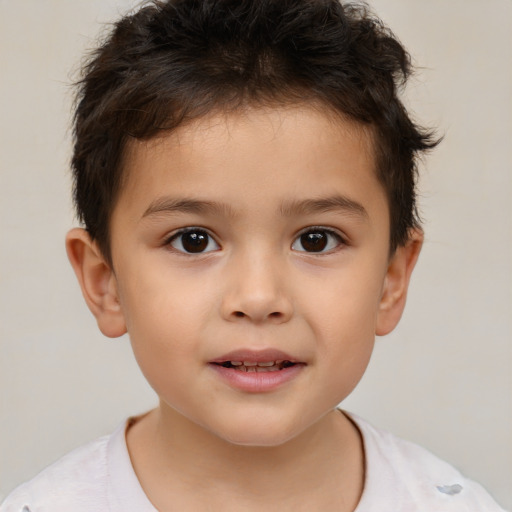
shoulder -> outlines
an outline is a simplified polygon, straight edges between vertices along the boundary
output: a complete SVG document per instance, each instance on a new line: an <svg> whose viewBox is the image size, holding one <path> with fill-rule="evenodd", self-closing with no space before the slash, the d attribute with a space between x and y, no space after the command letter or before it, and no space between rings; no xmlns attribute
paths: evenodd
<svg viewBox="0 0 512 512"><path fill-rule="evenodd" d="M106 453L109 436L105 436L76 449L63 457L45 469L34 478L15 489L0 506L0 512L34 512L49 510L53 512L70 511L79 512L83 510L106 510L106 487L107 463Z"/></svg>
<svg viewBox="0 0 512 512"><path fill-rule="evenodd" d="M377 503L379 512L430 512L440 510L448 512L504 512L481 485L465 477L455 468L423 448L411 442L399 438L388 432L376 428L356 416L350 415L362 434L365 451L366 465L365 486L361 502L356 512L365 512L375 510Z"/></svg>

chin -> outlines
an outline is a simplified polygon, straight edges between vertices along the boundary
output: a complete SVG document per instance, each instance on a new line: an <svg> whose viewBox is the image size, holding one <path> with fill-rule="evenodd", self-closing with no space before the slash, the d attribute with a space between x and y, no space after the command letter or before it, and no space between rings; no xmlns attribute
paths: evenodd
<svg viewBox="0 0 512 512"><path fill-rule="evenodd" d="M213 433L232 445L251 447L275 447L283 445L299 435L303 430L295 422L291 421L286 422L278 418L246 418L238 422L234 421Z"/></svg>
<svg viewBox="0 0 512 512"><path fill-rule="evenodd" d="M249 435L225 437L224 440L230 444L235 446L253 448L273 448L285 445L288 442L296 436L262 435L256 432L253 436Z"/></svg>
<svg viewBox="0 0 512 512"><path fill-rule="evenodd" d="M245 432L243 435L236 435L225 437L225 440L231 444L238 446L251 447L275 447L283 445L295 437L292 435L280 435L273 433L268 433L256 432L253 434Z"/></svg>

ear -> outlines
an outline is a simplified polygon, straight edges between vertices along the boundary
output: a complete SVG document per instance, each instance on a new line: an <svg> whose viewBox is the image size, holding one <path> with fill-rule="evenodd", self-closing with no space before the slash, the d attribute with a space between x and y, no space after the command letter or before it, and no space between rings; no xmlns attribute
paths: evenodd
<svg viewBox="0 0 512 512"><path fill-rule="evenodd" d="M66 237L66 248L68 257L77 277L84 297L89 308L95 317L99 328L103 334L109 337L117 337L123 335L127 331L118 295L117 283L114 272L103 256L96 242L92 241L86 230L79 228L70 230Z"/></svg>
<svg viewBox="0 0 512 512"><path fill-rule="evenodd" d="M419 229L412 229L410 233L409 239L405 245L397 248L394 254L390 259L385 278L377 317L376 328L376 334L380 336L390 333L397 325L402 315L405 306L407 293L411 275L420 253L423 242L423 231Z"/></svg>

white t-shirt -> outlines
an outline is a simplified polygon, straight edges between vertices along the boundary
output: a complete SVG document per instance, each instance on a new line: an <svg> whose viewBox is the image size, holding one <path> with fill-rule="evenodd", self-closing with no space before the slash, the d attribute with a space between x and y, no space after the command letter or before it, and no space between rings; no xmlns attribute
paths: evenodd
<svg viewBox="0 0 512 512"><path fill-rule="evenodd" d="M364 444L366 473L363 494L355 512L504 512L480 485L463 477L456 469L415 444L399 439L387 432L375 428L356 416L350 415L362 434ZM157 512L143 491L132 467L126 443L125 433L128 421L119 426L112 435L100 438L71 452L44 470L32 480L21 485L11 493L0 507L0 512Z"/></svg>

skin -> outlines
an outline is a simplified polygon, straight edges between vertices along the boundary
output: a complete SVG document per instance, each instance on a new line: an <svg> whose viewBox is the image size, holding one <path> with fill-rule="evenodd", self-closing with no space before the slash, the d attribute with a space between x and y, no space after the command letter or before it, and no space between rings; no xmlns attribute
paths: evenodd
<svg viewBox="0 0 512 512"><path fill-rule="evenodd" d="M367 367L376 335L385 335L395 327L403 311L409 279L421 247L422 232L412 230L409 242L389 257L389 212L385 192L376 177L370 135L358 125L306 106L267 110L255 109L228 115L213 115L147 142L131 141L126 154L126 180L111 218L112 269L84 230L74 229L67 236L67 250L87 302L103 333L114 338L128 331L137 362L160 398L159 407L140 419L126 434L133 466L145 492L158 509L215 510L318 510L354 510L362 493L364 477L364 453L358 429L335 407L353 390ZM279 349L303 364L294 378L269 392L247 392L232 386L212 370L211 361L239 348L251 350ZM200 228L208 241L204 252L187 254L183 228ZM318 253L303 243L305 231L327 239L327 247Z"/></svg>

